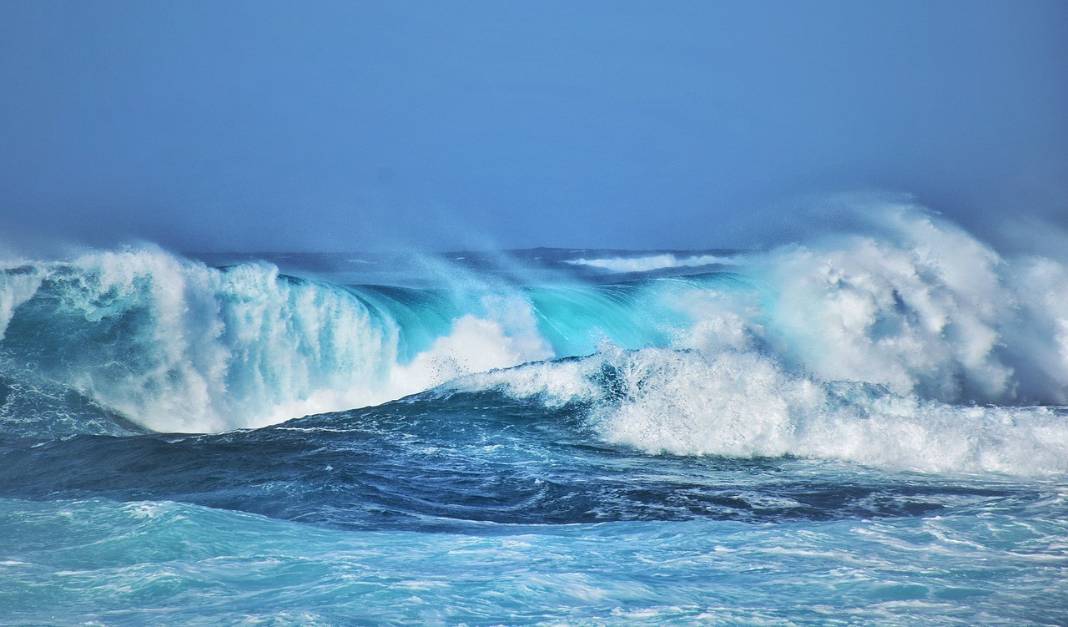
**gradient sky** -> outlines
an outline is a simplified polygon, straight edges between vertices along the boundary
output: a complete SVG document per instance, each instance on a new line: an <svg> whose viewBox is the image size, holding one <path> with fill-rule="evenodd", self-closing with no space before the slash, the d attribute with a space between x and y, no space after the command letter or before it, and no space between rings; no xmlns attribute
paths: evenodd
<svg viewBox="0 0 1068 627"><path fill-rule="evenodd" d="M837 2L268 2L0 0L0 229L8 241L52 237L103 245L138 237L184 250L346 250L410 243L442 248L468 245L642 247L749 246L788 228L803 197L862 189L903 191L977 230L992 233L1023 215L1068 225L1068 3L1061 0Z"/></svg>

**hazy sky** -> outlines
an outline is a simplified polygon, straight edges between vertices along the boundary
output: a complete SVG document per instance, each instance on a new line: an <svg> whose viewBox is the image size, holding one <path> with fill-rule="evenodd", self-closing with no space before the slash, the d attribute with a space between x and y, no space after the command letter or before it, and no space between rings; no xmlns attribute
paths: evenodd
<svg viewBox="0 0 1068 627"><path fill-rule="evenodd" d="M901 190L983 232L1024 214L1068 224L1068 1L637 2L264 2L0 0L0 229L8 240L42 235L105 244L137 236L186 250L339 250L408 242L430 245L685 247L752 245L791 222L800 197L861 189Z"/></svg>

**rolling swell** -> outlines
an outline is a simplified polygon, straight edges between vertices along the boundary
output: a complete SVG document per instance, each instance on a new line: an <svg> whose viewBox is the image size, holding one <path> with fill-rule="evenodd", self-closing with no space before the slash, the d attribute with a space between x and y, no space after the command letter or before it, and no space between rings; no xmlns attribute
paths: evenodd
<svg viewBox="0 0 1068 627"><path fill-rule="evenodd" d="M331 255L308 255L312 270L291 261L206 264L145 247L89 254L65 261L11 263L0 275L0 533L11 540L0 556L0 604L12 621L54 623L58 612L104 622L340 622L367 621L480 623L502 615L532 622L811 622L1063 622L1068 454L1068 411L1065 407L1065 265L1057 259L1007 258L952 225L911 207L890 207L863 230L741 257L728 271L649 257L614 269L568 263L622 252L538 249L514 255L533 263L461 253L400 268L367 253L332 277Z"/></svg>
<svg viewBox="0 0 1068 627"><path fill-rule="evenodd" d="M856 472L845 474L787 458L670 457L657 459L655 473L647 467L651 459L640 452L598 443L595 426L585 422L581 406L567 405L552 410L490 391L446 393L438 391L367 409L303 418L263 429L215 435L177 437L153 434L120 438L82 436L2 452L5 473L0 478L0 496L7 498L178 501L339 528L459 531L489 524L540 525L632 521L711 519L756 522L895 517L934 513L949 507L1015 505L1045 498L1045 489L998 479L982 482Z"/></svg>
<svg viewBox="0 0 1068 627"><path fill-rule="evenodd" d="M926 471L1062 474L1068 444L1062 411L1048 407L1068 401L1068 272L1061 260L1033 257L1008 258L952 224L913 206L889 205L855 232L747 255L727 272L634 279L635 267L623 266L627 281L590 283L565 272L575 259L560 258L558 280L523 281L514 264L505 280L491 271L436 261L426 287L344 286L287 276L271 263L248 263L216 268L156 250L136 249L89 254L71 261L14 264L0 274L0 347L5 377L23 392L37 386L73 395L53 412L68 426L82 402L156 432L216 432L275 424L292 417L379 404L453 381L442 390L499 390L545 410L571 404L593 440L655 453L756 458L792 455ZM89 419L83 433L109 432ZM533 362L524 368L476 374Z"/></svg>

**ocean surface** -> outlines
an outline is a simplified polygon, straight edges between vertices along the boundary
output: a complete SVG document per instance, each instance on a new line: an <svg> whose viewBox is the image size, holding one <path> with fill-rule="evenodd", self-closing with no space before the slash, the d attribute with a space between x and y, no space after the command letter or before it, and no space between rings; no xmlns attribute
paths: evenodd
<svg viewBox="0 0 1068 627"><path fill-rule="evenodd" d="M178 254L145 245L44 259L11 258L0 267L0 624L344 624L355 623L1068 624L1068 266L1062 260L1000 252L921 207L892 206L848 231L764 250L629 251L545 248L487 253Z"/></svg>

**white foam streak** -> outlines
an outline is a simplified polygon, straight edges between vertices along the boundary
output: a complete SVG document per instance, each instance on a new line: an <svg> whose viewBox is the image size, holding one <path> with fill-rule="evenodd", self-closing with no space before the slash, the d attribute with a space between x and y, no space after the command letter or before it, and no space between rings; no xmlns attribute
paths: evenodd
<svg viewBox="0 0 1068 627"><path fill-rule="evenodd" d="M733 257L712 255L677 256L673 254L658 254L654 255L632 257L586 258L579 258L565 261L569 264L590 267L608 271L622 273L638 273L670 268L689 267L697 267L717 264L721 265L738 263L737 259Z"/></svg>
<svg viewBox="0 0 1068 627"><path fill-rule="evenodd" d="M0 271L0 341L2 341L8 325L17 307L28 300L35 294L41 283L42 277L40 273L34 269L28 269L24 272L6 271Z"/></svg>

